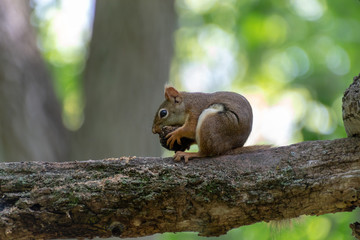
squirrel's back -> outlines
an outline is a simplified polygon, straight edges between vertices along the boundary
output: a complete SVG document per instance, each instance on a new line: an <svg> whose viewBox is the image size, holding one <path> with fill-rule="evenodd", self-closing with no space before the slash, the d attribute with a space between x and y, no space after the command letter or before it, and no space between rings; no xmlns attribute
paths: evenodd
<svg viewBox="0 0 360 240"><path fill-rule="evenodd" d="M252 129L252 110L250 105L246 98L239 94L232 92L216 92L214 93L185 93L187 96L183 99L188 99L191 104L196 103L196 109L199 109L196 131L196 141L202 154L209 156L222 154L234 148L242 147L245 143Z"/></svg>
<svg viewBox="0 0 360 240"><path fill-rule="evenodd" d="M180 92L183 97L185 105L187 106L186 109L200 109L197 111L201 111L213 104L219 103L220 104L224 104L228 110L236 112L239 115L244 115L244 118L248 117L252 123L252 111L251 107L249 103L245 97L235 92L220 91L212 93L192 92Z"/></svg>

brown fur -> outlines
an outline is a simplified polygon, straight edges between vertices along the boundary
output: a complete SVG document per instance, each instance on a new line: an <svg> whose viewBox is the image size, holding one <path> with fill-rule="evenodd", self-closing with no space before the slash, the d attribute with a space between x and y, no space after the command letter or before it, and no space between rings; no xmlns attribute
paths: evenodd
<svg viewBox="0 0 360 240"><path fill-rule="evenodd" d="M178 92L174 87L165 87L165 100L160 106L155 116L153 124L153 132L158 134L163 126L182 125L176 130L168 134L168 139L167 143L171 148L175 142L181 144L180 138L184 137L194 139L199 147L199 153L191 153L177 152L175 156L176 161L184 157L186 162L189 158L230 154L236 154L234 151L244 145L251 131L253 118L251 106L244 96L231 92L226 92L204 93L196 92L192 93L188 92ZM168 115L164 118L160 117L159 111L164 109L168 110ZM201 122L199 125L199 118L203 112L205 114L200 118Z"/></svg>

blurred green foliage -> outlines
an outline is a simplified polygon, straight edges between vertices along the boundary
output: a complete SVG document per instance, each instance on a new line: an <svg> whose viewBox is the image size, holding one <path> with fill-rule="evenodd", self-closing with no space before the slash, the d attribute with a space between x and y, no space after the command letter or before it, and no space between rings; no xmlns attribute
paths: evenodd
<svg viewBox="0 0 360 240"><path fill-rule="evenodd" d="M287 144L292 142L346 137L341 117L341 100L344 90L352 83L352 78L360 72L360 14L360 1L290 0L269 1L249 0L176 0L179 27L174 36L175 42L175 52L171 72L171 81L186 90L211 91L226 89L233 89L250 94L264 97L270 107L288 101L292 109L290 135ZM63 107L63 117L65 125L70 129L75 130L79 128L83 120L83 100L81 76L86 56L87 45L91 29L85 29L82 45L67 49L57 47L57 36L54 31L55 12L60 10L61 0L49 0L47 4L38 5L34 0L33 22L39 31L39 46L54 77L54 87ZM295 220L292 227L275 230L263 222L233 230L226 235L214 239L308 239L325 240L352 239L348 224L360 217L358 212L332 214L316 217L302 217L299 221ZM158 239L203 239L194 233L161 234Z"/></svg>
<svg viewBox="0 0 360 240"><path fill-rule="evenodd" d="M351 230L348 225L356 220L355 214L349 213L338 213L336 214L328 214L316 217L300 217L287 222L273 223L266 223L262 222L247 226L243 226L239 228L231 230L225 235L218 237L200 237L195 233L188 232L184 233L168 233L159 235L158 240L195 240L195 239L199 240L203 239L210 240L237 240L241 239L248 240L322 240L350 240L354 239L351 235ZM359 208L356 214L360 213Z"/></svg>
<svg viewBox="0 0 360 240"><path fill-rule="evenodd" d="M83 113L84 103L83 89L81 75L85 65L88 42L90 38L91 30L85 26L76 28L75 19L67 19L74 24L70 25L64 20L68 17L64 10L63 3L70 1L52 0L31 1L33 9L32 19L31 20L38 33L38 46L41 51L49 69L53 76L53 83L56 94L61 104L63 121L66 127L70 130L77 130L81 125L84 119ZM74 38L69 40L69 35Z"/></svg>

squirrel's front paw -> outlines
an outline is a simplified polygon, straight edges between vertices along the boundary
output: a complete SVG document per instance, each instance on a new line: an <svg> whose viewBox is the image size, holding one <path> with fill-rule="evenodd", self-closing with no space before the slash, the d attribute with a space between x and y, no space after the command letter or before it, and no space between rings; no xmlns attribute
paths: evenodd
<svg viewBox="0 0 360 240"><path fill-rule="evenodd" d="M181 145L180 145L175 142L172 148L171 149L167 143L167 139L168 140L167 136L169 133L174 131L180 127L177 126L165 126L161 128L161 132L159 133L159 137L161 145L165 148L172 151L184 151L189 149L191 145L195 143L195 140L189 138L183 137L181 139Z"/></svg>
<svg viewBox="0 0 360 240"><path fill-rule="evenodd" d="M177 142L177 144L181 145L181 141L182 135L178 132L180 131L176 130L172 132L171 132L168 134L167 134L166 138L168 138L167 140L167 144L171 150L173 147L175 142Z"/></svg>

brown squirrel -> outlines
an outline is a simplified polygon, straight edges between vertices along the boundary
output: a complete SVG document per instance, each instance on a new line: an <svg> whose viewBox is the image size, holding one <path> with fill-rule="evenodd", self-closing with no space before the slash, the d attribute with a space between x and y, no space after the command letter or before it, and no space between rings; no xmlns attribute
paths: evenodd
<svg viewBox="0 0 360 240"><path fill-rule="evenodd" d="M232 92L219 92L211 93L189 92L179 92L173 87L165 87L165 100L160 106L155 116L151 132L160 134L163 127L170 126L181 126L174 131L167 134L166 137L169 149L173 149L174 143L181 144L181 138L186 138L191 139L199 146L199 152L193 153L178 151L175 154L174 159L179 162L183 157L186 163L193 158L240 153L269 148L269 146L259 146L243 147L252 129L253 116L251 106L245 97L239 94Z"/></svg>

